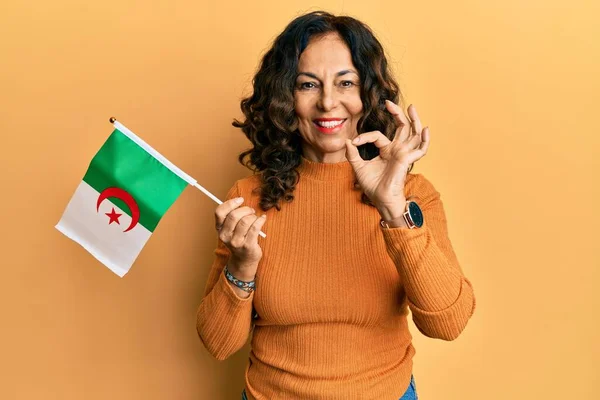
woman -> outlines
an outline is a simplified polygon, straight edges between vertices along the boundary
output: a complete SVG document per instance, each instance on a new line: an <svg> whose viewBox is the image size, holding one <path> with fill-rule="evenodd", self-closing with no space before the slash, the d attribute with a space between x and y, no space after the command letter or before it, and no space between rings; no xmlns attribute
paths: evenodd
<svg viewBox="0 0 600 400"><path fill-rule="evenodd" d="M316 11L295 19L281 33L263 59L254 81L254 93L241 103L246 120L234 122L254 145L238 159L256 172L253 176L237 181L215 213L219 240L204 296L198 310L197 331L204 345L213 356L222 361L241 348L253 333L242 399L417 399L412 370L413 347L407 321L408 309L418 330L429 337L452 341L462 332L475 308L472 285L464 276L448 238L445 215L438 191L420 174L410 174L413 163L425 155L430 143L430 130L423 127L414 106L408 107L408 118L397 104L401 93L388 68L383 49L368 27L354 19ZM263 228L268 238L258 237Z"/></svg>

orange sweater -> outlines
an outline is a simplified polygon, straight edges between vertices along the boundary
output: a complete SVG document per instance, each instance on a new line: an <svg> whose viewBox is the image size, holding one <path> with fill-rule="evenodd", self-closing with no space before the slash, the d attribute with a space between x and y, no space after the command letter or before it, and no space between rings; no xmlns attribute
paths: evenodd
<svg viewBox="0 0 600 400"><path fill-rule="evenodd" d="M404 195L415 196L423 211L425 223L421 228L381 228L378 210L360 202L361 192L353 189L354 175L349 161L332 164L311 162L304 158L292 203L283 202L281 211L270 209L264 229L267 238L258 238L264 254L257 271L255 292L246 300L238 297L222 273L230 252L219 240L203 299L197 312L197 331L204 345L217 360L224 360L244 346L252 332L251 351L245 373L246 391L249 399L355 399L398 400L409 386L414 350L407 322L409 307L415 325L427 337L452 340L461 333L476 308L472 285L464 276L447 235L446 219L439 193L421 174L408 174ZM226 198L243 196L246 204L260 212L258 195L250 193L259 183L259 177L255 175L236 182Z"/></svg>

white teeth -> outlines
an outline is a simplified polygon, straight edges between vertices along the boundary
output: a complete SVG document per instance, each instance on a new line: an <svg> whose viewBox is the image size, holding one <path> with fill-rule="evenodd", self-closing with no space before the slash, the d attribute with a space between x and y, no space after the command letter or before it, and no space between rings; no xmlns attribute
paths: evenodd
<svg viewBox="0 0 600 400"><path fill-rule="evenodd" d="M345 121L341 120L339 121L315 121L317 125L327 128L332 128L337 126L343 123Z"/></svg>

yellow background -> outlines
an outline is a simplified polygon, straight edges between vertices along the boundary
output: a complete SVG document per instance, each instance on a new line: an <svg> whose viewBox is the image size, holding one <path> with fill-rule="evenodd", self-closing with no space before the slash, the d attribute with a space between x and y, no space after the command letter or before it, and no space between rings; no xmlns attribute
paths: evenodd
<svg viewBox="0 0 600 400"><path fill-rule="evenodd" d="M127 276L119 278L54 228L93 156L113 129L107 119L113 115L221 199L234 181L250 173L236 162L236 155L249 145L241 132L231 127L232 118L240 117L239 99L250 91L250 82L261 55L284 26L299 13L319 8L354 15L371 26L384 44L409 105L414 103L432 134L430 152L413 170L425 174L441 192L448 216L450 235L465 272L474 285L479 307L463 335L452 343L425 338L411 325L417 351L414 374L423 400L600 399L599 259L599 82L599 1L361 1L284 2L120 1L85 2L61 0L32 2L5 0L0 4L0 88L2 263L0 286L0 399L239 399L249 345L221 364L213 359L202 346L195 331L195 312L202 295L216 240L212 215L216 204L194 188L188 188L166 215Z"/></svg>

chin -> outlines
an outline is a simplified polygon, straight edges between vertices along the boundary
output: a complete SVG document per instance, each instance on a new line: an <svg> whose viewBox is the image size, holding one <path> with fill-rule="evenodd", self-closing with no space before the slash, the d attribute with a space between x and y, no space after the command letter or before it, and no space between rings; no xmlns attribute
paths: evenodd
<svg viewBox="0 0 600 400"><path fill-rule="evenodd" d="M335 135L324 135L320 133L314 133L312 132L305 136L301 134L305 146L312 149L315 153L324 155L329 154L341 153L345 154L346 148L345 142L347 138L347 135L343 133Z"/></svg>
<svg viewBox="0 0 600 400"><path fill-rule="evenodd" d="M344 150L345 152L345 138L336 138L336 140L333 140L328 143L327 143L317 147L321 152L326 153L333 153L338 152Z"/></svg>

